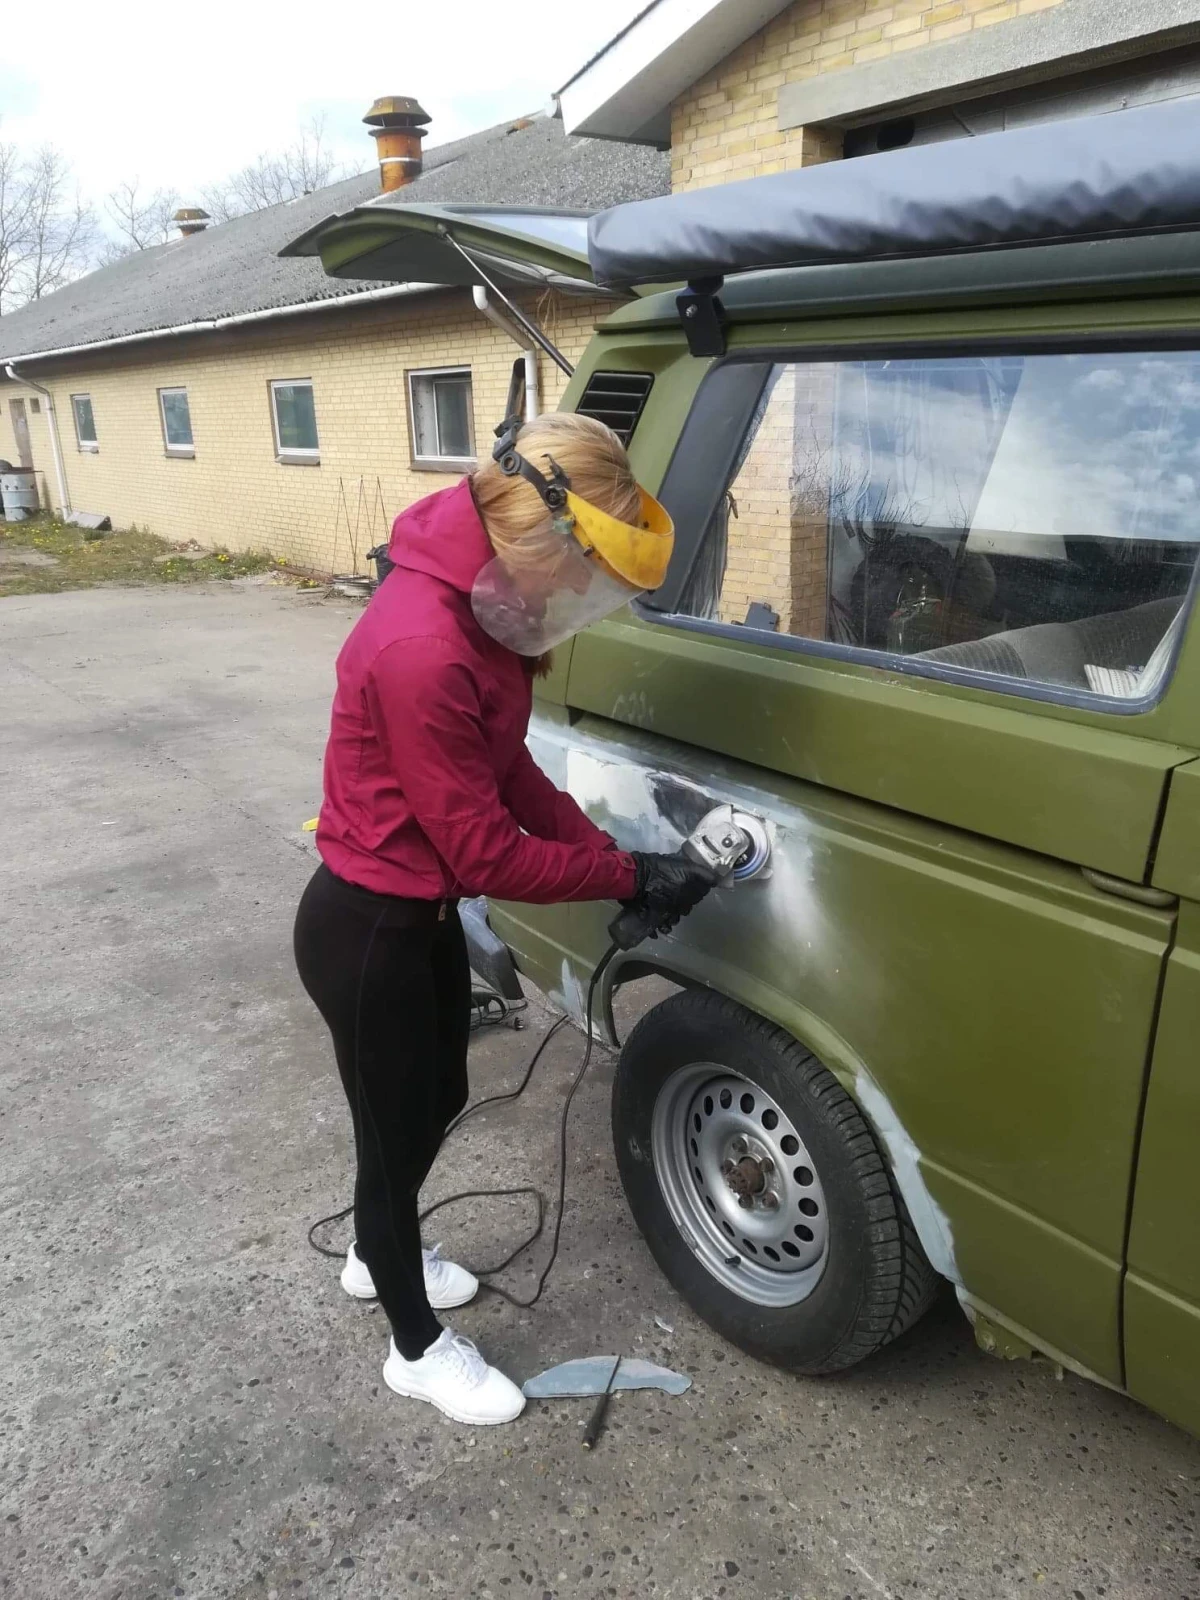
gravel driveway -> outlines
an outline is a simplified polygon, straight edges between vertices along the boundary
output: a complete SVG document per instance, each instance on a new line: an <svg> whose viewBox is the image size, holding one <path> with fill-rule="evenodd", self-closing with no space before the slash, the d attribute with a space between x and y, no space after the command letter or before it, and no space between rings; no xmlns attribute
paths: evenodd
<svg viewBox="0 0 1200 1600"><path fill-rule="evenodd" d="M800 1382L741 1357L690 1315L659 1276L623 1205L610 1157L606 1110L612 1063L601 1060L576 1103L564 1252L542 1305L526 1314L485 1296L455 1321L518 1379L574 1355L623 1352L656 1358L693 1376L687 1396L622 1395L594 1454L578 1444L589 1402L537 1403L511 1428L469 1431L382 1390L382 1314L341 1295L336 1266L308 1249L307 1223L349 1198L348 1125L323 1032L291 969L289 924L314 856L300 823L315 813L334 656L355 609L282 588L234 585L102 590L0 600L0 722L2 745L0 1159L0 1592L27 1600L317 1596L750 1597L754 1600L990 1600L1025 1595L1068 1600L1173 1600L1200 1595L1195 1529L1200 1450L1188 1437L1124 1399L1043 1365L1002 1364L977 1353L952 1301L881 1358L835 1381ZM553 1177L554 1121L580 1041L566 1030L525 1102L479 1118L439 1162L429 1192ZM473 1085L484 1093L513 1083L549 1013L535 1000L529 1032L489 1032L472 1047ZM524 1218L496 1205L446 1217L444 1240L469 1261L497 1254Z"/></svg>

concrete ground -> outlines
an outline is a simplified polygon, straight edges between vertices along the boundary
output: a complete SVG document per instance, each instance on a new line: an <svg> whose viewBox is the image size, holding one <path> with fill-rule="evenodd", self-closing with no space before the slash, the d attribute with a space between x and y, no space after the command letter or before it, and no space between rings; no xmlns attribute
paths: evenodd
<svg viewBox="0 0 1200 1600"><path fill-rule="evenodd" d="M898 1346L838 1381L798 1382L725 1346L679 1302L657 1272L624 1207L610 1155L606 1110L612 1062L601 1059L576 1104L563 1256L542 1305L526 1314L486 1296L455 1320L518 1379L569 1356L618 1350L660 1359L694 1377L687 1396L622 1395L594 1454L578 1443L590 1402L536 1403L510 1428L470 1431L382 1389L383 1315L342 1295L335 1265L308 1249L306 1227L350 1195L349 1126L321 1026L293 974L289 946L292 911L314 860L300 823L316 812L333 658L355 609L281 589L216 585L202 589L100 590L0 602L2 1088L0 1092L0 1592L25 1600L320 1596L752 1597L756 1600L990 1600L1014 1596L1167 1600L1200 1595L1195 1519L1200 1453L1192 1440L1131 1402L1044 1366L1002 1364L977 1353L952 1303L940 1306ZM580 1042L567 1031L525 1102L478 1119L438 1164L430 1195L487 1182L552 1181L554 1121ZM541 1008L528 1032L489 1032L473 1045L473 1086L484 1093L512 1084L549 1014ZM440 1235L468 1261L496 1254L522 1218L500 1204L446 1217Z"/></svg>

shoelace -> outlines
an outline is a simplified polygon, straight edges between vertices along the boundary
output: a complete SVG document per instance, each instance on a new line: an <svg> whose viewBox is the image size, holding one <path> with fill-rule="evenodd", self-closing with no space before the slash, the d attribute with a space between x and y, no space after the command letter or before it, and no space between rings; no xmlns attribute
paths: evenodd
<svg viewBox="0 0 1200 1600"><path fill-rule="evenodd" d="M427 1280L431 1282L438 1282L445 1273L445 1264L441 1258L441 1247L440 1243L431 1248L422 1250L424 1271Z"/></svg>
<svg viewBox="0 0 1200 1600"><path fill-rule="evenodd" d="M487 1373L487 1364L475 1344L468 1337L448 1331L449 1340L441 1346L440 1355L452 1365L456 1375L474 1387L483 1381Z"/></svg>

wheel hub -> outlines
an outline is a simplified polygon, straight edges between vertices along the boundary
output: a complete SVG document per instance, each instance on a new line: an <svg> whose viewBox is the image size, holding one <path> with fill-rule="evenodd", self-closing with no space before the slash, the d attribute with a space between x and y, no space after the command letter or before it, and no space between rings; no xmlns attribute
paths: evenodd
<svg viewBox="0 0 1200 1600"><path fill-rule="evenodd" d="M743 1209L753 1209L757 1203L770 1210L778 1209L779 1195L769 1186L771 1177L775 1170L774 1164L769 1156L748 1153L735 1160L732 1154L724 1159L721 1166L722 1175L731 1192ZM745 1146L745 1140L734 1140L733 1144Z"/></svg>
<svg viewBox="0 0 1200 1600"><path fill-rule="evenodd" d="M790 1304L806 1297L822 1271L828 1242L823 1192L811 1159L794 1125L774 1099L756 1085L717 1066L697 1063L673 1073L660 1091L651 1121L654 1159L660 1186L678 1227L707 1269L740 1296L764 1305Z"/></svg>

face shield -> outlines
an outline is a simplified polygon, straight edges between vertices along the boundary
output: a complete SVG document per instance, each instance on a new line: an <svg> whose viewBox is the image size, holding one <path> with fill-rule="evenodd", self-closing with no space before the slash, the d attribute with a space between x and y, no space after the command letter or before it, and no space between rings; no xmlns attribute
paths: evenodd
<svg viewBox="0 0 1200 1600"><path fill-rule="evenodd" d="M665 578L673 546L673 522L663 506L642 489L639 525L622 522L572 493L566 475L549 456L550 476L545 476L517 453L512 444L497 460L506 474L524 476L538 491L547 510L544 521L498 554L482 568L472 589L471 602L475 618L488 635L518 654L538 657L577 632L626 605L634 596L657 588Z"/></svg>

